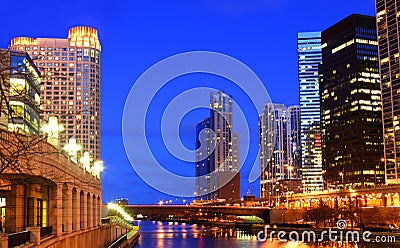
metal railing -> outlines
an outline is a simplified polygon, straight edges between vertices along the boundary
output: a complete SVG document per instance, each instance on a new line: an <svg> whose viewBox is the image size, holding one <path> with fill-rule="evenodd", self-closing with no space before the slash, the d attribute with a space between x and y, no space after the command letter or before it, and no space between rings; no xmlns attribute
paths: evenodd
<svg viewBox="0 0 400 248"><path fill-rule="evenodd" d="M49 227L42 227L40 230L40 236L41 238L46 237L51 235L53 230L52 226L47 226Z"/></svg>
<svg viewBox="0 0 400 248"><path fill-rule="evenodd" d="M120 247L120 245L124 243L127 239L127 234L126 234L122 236L106 248L116 248Z"/></svg>
<svg viewBox="0 0 400 248"><path fill-rule="evenodd" d="M30 231L24 231L22 232L9 234L8 237L8 248L11 248L25 244L30 242Z"/></svg>

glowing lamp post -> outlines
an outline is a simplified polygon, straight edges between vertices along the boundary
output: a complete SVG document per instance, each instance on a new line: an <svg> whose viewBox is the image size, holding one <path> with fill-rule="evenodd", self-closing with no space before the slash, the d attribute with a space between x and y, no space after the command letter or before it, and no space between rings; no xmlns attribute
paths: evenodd
<svg viewBox="0 0 400 248"><path fill-rule="evenodd" d="M89 152L84 152L84 156L79 159L81 160L79 160L82 165L82 166L85 170L89 172L90 170L90 166L91 158Z"/></svg>
<svg viewBox="0 0 400 248"><path fill-rule="evenodd" d="M100 178L100 173L104 170L103 161L99 160L97 161L95 161L93 166L92 169L92 174L98 178Z"/></svg>
<svg viewBox="0 0 400 248"><path fill-rule="evenodd" d="M75 138L71 138L70 140L69 138L69 143L63 147L63 150L65 150L70 158L70 159L76 163L77 163L77 157L78 151L80 151L82 147L81 145L77 144L76 140Z"/></svg>
<svg viewBox="0 0 400 248"><path fill-rule="evenodd" d="M63 131L64 129L64 127L58 123L58 118L54 116L50 116L47 124L46 124L42 127L42 131L47 134L47 141L54 146L57 147L59 146L59 133Z"/></svg>

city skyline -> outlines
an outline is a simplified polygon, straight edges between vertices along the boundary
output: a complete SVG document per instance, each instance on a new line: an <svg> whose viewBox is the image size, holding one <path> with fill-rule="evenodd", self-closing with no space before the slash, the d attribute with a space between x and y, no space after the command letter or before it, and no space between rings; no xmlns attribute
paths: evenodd
<svg viewBox="0 0 400 248"><path fill-rule="evenodd" d="M155 191L147 186L136 176L125 157L121 141L119 117L122 111L124 101L123 100L134 81L143 71L157 61L180 51L202 49L218 50L227 53L244 61L259 74L266 84L274 102L283 102L287 104L298 104L296 38L297 32L311 30L321 30L329 26L352 13L360 13L374 14L373 4L361 7L356 4L348 3L343 3L347 9L330 15L324 22L316 23L324 14L318 15L285 32L287 41L283 42L278 50L288 50L291 55L275 56L278 60L277 64L289 63L291 73L287 75L273 76L274 72L278 71L272 61L265 64L264 58L274 58L270 54L270 49L263 44L268 38L271 31L278 32L282 30L266 26L265 31L259 34L263 23L268 22L268 17L264 21L266 11L268 14L271 8L275 10L289 8L292 14L296 6L289 7L284 3L280 5L270 5L258 2L259 6L264 7L264 11L253 9L250 5L244 4L244 8L227 8L226 3L221 3L216 10L207 9L207 5L203 6L202 13L212 13L209 21L204 24L199 21L200 15L193 17L195 25L200 29L200 35L206 36L213 35L219 39L209 40L203 39L196 41L197 35L187 36L178 50L174 44L175 40L186 36L178 36L179 31L186 30L185 26L176 29L168 30L173 33L161 32L166 37L175 37L172 44L164 38L166 48L156 48L154 52L149 50L156 44L152 43L146 45L140 41L129 43L131 47L138 44L134 51L144 50L133 62L128 60L113 66L119 56L111 56L119 50L111 50L111 44L124 44L128 40L134 40L125 37L126 32L113 36L111 30L117 23L122 24L124 20L116 16L118 12L123 12L122 8L127 6L112 7L110 16L118 20L112 25L106 26L106 19L100 15L93 22L86 17L79 14L77 19L79 23L70 23L62 21L54 26L48 24L40 28L33 26L43 19L40 15L32 24L25 25L18 32L19 26L13 26L12 32L5 28L5 36L8 40L1 39L0 46L5 48L12 37L18 36L43 37L41 36L62 37L66 29L81 24L98 28L103 47L103 66L104 83L102 104L104 108L102 123L102 158L105 162L104 184L104 201L109 201L117 197L127 197L133 202L141 202L154 203L161 199L169 197ZM152 37L152 33L147 31L143 23L137 21L140 33L144 33L144 41ZM94 8L103 14L107 10L104 1ZM281 81L286 83L289 90L285 95L281 93ZM227 28L225 32L229 38L228 40L219 36L220 28ZM183 14L170 21L172 25L179 22L186 16ZM122 178L122 185L115 184L115 179L127 174L131 176ZM217 14L221 12L231 21L224 22ZM192 11L193 6L189 4L180 8ZM138 199L139 192L145 192L146 198ZM248 185L242 183L242 192L247 192ZM233 43L226 42L237 36L241 37ZM220 24L217 28L212 29L212 24L216 22ZM117 26L116 31L124 30L123 25ZM323 13L332 12L327 5ZM166 6L156 6L157 12ZM263 42L257 41L257 37L264 37ZM135 185L130 189L126 189L125 185ZM248 180L245 172L241 179ZM149 8L145 3L138 7ZM150 26L154 28L157 23L152 22ZM135 53L131 52L129 56L134 57ZM285 27L289 27L289 23L284 23ZM256 50L262 53L255 55ZM237 25L243 28L236 29ZM118 85L114 82L123 82ZM191 143L190 139L184 142ZM256 12L255 17L250 17ZM255 41L255 46L250 48ZM277 43L277 39L271 41ZM272 47L272 43L266 43ZM250 168L244 168L247 172ZM193 131L188 130L187 134ZM257 21L262 21L256 25Z"/></svg>

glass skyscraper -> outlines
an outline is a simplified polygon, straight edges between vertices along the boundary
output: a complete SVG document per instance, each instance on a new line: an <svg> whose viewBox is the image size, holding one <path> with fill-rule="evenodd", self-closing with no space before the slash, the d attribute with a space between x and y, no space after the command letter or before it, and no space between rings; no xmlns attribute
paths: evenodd
<svg viewBox="0 0 400 248"><path fill-rule="evenodd" d="M302 187L299 185L300 179L301 149L300 140L300 112L298 106L291 106L287 107L283 104L279 104L267 103L264 108L262 113L259 117L259 127L260 167L260 198L270 199L273 196L281 195L291 191L299 192L297 186Z"/></svg>
<svg viewBox="0 0 400 248"><path fill-rule="evenodd" d="M383 155L381 97L378 66L378 51L375 18L371 16L359 15L354 14L340 21L322 32L323 49L322 54L322 65L319 70L322 75L320 82L322 146L323 166L326 171L326 175L328 186L350 188L378 185L384 183L384 170L383 165L380 161Z"/></svg>
<svg viewBox="0 0 400 248"><path fill-rule="evenodd" d="M232 132L232 97L221 91L210 93L210 117L197 124L196 129L196 147L197 151L196 158L196 198L205 200L220 199L240 199L240 179L239 134Z"/></svg>
<svg viewBox="0 0 400 248"><path fill-rule="evenodd" d="M386 184L400 183L400 131L400 103L398 99L400 98L400 55L399 30L400 26L399 21L400 11L399 13L400 4L398 0L376 0L377 21L378 33L379 57L380 74L382 95L383 110L384 144L384 156L380 161L385 164L386 174Z"/></svg>
<svg viewBox="0 0 400 248"><path fill-rule="evenodd" d="M318 69L322 59L321 32L303 32L298 34L297 38L298 44L298 71L299 85L301 121L301 158L302 170L303 188L305 192L316 191L320 191L323 189L322 170L322 164L320 140L320 106L319 83L319 74Z"/></svg>

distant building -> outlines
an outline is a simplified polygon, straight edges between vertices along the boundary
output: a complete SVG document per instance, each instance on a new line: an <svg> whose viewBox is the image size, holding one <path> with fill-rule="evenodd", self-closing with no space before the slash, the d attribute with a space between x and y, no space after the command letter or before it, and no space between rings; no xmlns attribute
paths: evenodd
<svg viewBox="0 0 400 248"><path fill-rule="evenodd" d="M301 153L302 159L301 163L302 167L302 177L304 192L323 191L322 164L321 146L313 146L316 144L320 144L320 142L313 142L314 139L320 137L320 106L319 83L319 75L318 68L322 61L321 32L302 32L297 35L298 61L298 70L299 86L301 121L301 145L302 151Z"/></svg>
<svg viewBox="0 0 400 248"><path fill-rule="evenodd" d="M400 184L400 150L399 146L400 134L399 130L400 128L400 104L398 100L400 97L400 66L399 57L400 45L399 41L400 37L399 32L400 27L399 20L399 1L376 0L377 24L378 31L379 55L380 74L382 94L383 112L383 120L384 154L381 161L385 165L386 173L386 184Z"/></svg>
<svg viewBox="0 0 400 248"><path fill-rule="evenodd" d="M298 106L291 106L287 108L282 104L267 103L264 108L263 113L259 116L260 144L259 142L260 152L260 194L261 198L269 198L273 196L285 194L293 188L282 187L284 181L297 181L301 179L300 167L301 163L300 123L300 114ZM290 182L287 186L292 186Z"/></svg>
<svg viewBox="0 0 400 248"><path fill-rule="evenodd" d="M6 71L6 74L2 75L2 92L7 99L1 99L2 110L0 113L0 121L3 129L14 130L25 134L30 133L38 135L40 131L40 119L39 115L40 97L39 89L40 81L40 74L38 70L28 54L22 51L16 51L0 50L1 61L2 73Z"/></svg>
<svg viewBox="0 0 400 248"><path fill-rule="evenodd" d="M303 167L302 173L303 191L305 193L310 192L321 191L326 187L323 187L322 159L322 154L321 131L320 125L317 121L315 123L306 127L303 131L305 137L306 137L303 150L304 154L304 165L307 165L309 167Z"/></svg>
<svg viewBox="0 0 400 248"><path fill-rule="evenodd" d="M288 162L287 160L288 165L293 167L291 174L288 178L294 178L301 179L301 164L302 154L301 156L302 151L301 142L300 107L298 106L289 106L286 111L287 119L287 152Z"/></svg>
<svg viewBox="0 0 400 248"><path fill-rule="evenodd" d="M210 98L210 102L211 108L210 113L210 117L199 123L196 127L196 149L198 150L196 156L196 198L209 200L216 199L240 199L240 175L239 138L238 134L232 132L232 101L231 97L219 90L217 93L211 93Z"/></svg>
<svg viewBox="0 0 400 248"><path fill-rule="evenodd" d="M322 41L323 45L320 88L321 102L321 116L323 151L323 164L326 175L328 186L354 187L375 185L384 183L384 165L380 161L383 156L381 94L379 81L378 52L375 17L360 15L352 15L322 32Z"/></svg>
<svg viewBox="0 0 400 248"><path fill-rule="evenodd" d="M129 204L128 203L128 198L119 198L115 200L115 203L125 205Z"/></svg>
<svg viewBox="0 0 400 248"><path fill-rule="evenodd" d="M68 38L40 38L18 37L11 40L10 49L15 50L25 51L33 58L40 71L42 76L40 89L42 113L41 111L41 119L47 122L50 116L56 116L65 129L59 136L61 148L68 144L70 138L74 138L83 148L80 155L82 156L85 152L89 152L91 158L95 161L100 159L100 96L101 66L101 48L97 30L90 27L77 26L69 29Z"/></svg>

